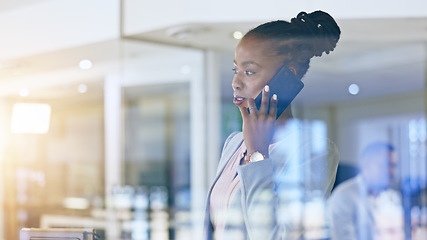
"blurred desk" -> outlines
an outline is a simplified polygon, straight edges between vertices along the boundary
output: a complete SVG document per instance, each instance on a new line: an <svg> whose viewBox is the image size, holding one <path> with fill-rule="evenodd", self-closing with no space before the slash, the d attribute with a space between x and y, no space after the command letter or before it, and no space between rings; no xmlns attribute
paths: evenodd
<svg viewBox="0 0 427 240"><path fill-rule="evenodd" d="M89 217L66 216L64 215L42 215L40 219L40 228L93 228L97 230L101 230L105 232L105 239L120 239L120 237L122 226L121 222L113 219L97 219Z"/></svg>

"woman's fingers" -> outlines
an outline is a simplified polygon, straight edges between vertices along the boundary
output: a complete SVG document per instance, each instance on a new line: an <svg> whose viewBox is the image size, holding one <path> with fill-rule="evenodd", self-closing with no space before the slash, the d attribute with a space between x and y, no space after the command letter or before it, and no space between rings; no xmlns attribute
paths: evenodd
<svg viewBox="0 0 427 240"><path fill-rule="evenodd" d="M259 111L256 105L254 99L248 97L246 107L240 106L239 109L241 113L243 120L242 131L247 150L250 154L257 151L268 155L268 147L274 132L275 117L277 110L277 95L270 99L270 92L267 85L267 87L263 89L261 105Z"/></svg>
<svg viewBox="0 0 427 240"><path fill-rule="evenodd" d="M247 98L248 104L248 108L250 116L251 115L257 115L258 110L254 101L254 99L250 98L248 100Z"/></svg>
<svg viewBox="0 0 427 240"><path fill-rule="evenodd" d="M263 88L262 93L261 104L260 106L259 113L263 115L266 115L268 111L269 104L269 100L270 90L268 85L267 85Z"/></svg>
<svg viewBox="0 0 427 240"><path fill-rule="evenodd" d="M270 100L269 94L270 96L270 90L268 85L266 85L262 91L262 95L260 108L259 111L255 103L254 99L251 98L247 99L248 107L249 108L242 107L238 107L241 112L243 120L249 116L257 117L259 116L263 116L267 117L270 116L275 118L276 120L277 108L277 96L275 93Z"/></svg>
<svg viewBox="0 0 427 240"><path fill-rule="evenodd" d="M275 94L273 94L272 98L271 96L270 104L270 108L269 113L270 117L273 117L275 120L277 117L277 106L278 102L277 95Z"/></svg>
<svg viewBox="0 0 427 240"><path fill-rule="evenodd" d="M245 120L249 115L248 108L244 107L241 107L240 105L239 109L241 113L242 119Z"/></svg>
<svg viewBox="0 0 427 240"><path fill-rule="evenodd" d="M248 108L244 108L244 107L239 108L242 114L242 117L245 118L249 116L266 116L264 117L271 116L275 118L273 119L276 119L277 109L277 95L275 94L270 98L270 90L268 85L266 85L263 89L261 94L262 94L260 109L258 109L255 103L254 99L251 98L247 99L248 104Z"/></svg>

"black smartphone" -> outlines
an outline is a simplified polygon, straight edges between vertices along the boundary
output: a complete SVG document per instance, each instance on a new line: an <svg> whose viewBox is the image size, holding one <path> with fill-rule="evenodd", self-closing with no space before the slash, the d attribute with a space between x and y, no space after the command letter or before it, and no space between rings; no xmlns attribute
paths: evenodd
<svg viewBox="0 0 427 240"><path fill-rule="evenodd" d="M278 98L277 113L276 120L289 105L302 89L304 87L304 83L299 79L295 75L285 64L279 69L273 77L268 84L270 89L270 99L275 93ZM261 103L262 91L255 100L255 104L259 110Z"/></svg>

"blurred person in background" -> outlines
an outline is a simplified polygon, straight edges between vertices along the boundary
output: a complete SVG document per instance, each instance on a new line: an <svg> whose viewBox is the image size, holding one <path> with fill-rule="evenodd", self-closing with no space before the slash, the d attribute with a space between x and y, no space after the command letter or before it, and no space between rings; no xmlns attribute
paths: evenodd
<svg viewBox="0 0 427 240"><path fill-rule="evenodd" d="M328 205L328 215L332 238L334 240L401 240L405 239L404 232L404 219L402 202L400 193L393 188L393 181L395 177L397 158L395 150L393 146L387 143L381 142L376 142L368 145L363 151L361 156L360 167L361 171L357 176L346 181L341 184L332 192Z"/></svg>
<svg viewBox="0 0 427 240"><path fill-rule="evenodd" d="M288 239L278 224L278 190L280 183L276 176L282 174L288 160L275 156L274 149L280 149L277 145L281 144L285 147L295 143L286 138L286 134L278 134L278 130L288 124L293 117L290 105L283 113L277 116L277 102L283 96L271 95L268 84L277 71L284 65L299 79L303 78L308 69L311 58L333 51L340 36L340 29L334 19L328 14L322 11L316 11L311 13L301 12L289 22L280 20L265 23L249 31L241 40L235 50L233 87L234 93L234 103L240 110L243 122L242 132L234 132L227 138L222 151L216 177L209 191L207 200L205 226L206 239L213 239L217 240L230 239L236 240L243 239L259 240L278 239ZM326 184L322 187L324 194L328 195L334 181L337 162L333 162ZM254 99L262 93L261 104L259 108L255 105ZM286 88L291 86L282 86Z"/></svg>

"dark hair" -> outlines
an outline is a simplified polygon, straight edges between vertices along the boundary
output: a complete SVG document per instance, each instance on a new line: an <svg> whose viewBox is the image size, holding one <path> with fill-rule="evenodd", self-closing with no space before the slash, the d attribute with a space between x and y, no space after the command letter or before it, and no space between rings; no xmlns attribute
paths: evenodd
<svg viewBox="0 0 427 240"><path fill-rule="evenodd" d="M395 150L394 146L389 143L385 142L375 142L371 143L365 147L362 153L362 157L373 155L377 154L383 151L392 152L396 151Z"/></svg>
<svg viewBox="0 0 427 240"><path fill-rule="evenodd" d="M371 143L364 148L361 154L361 160L362 168L369 168L374 164L378 164L375 162L373 162L372 157L379 156L380 154L389 153L395 152L395 147L389 143L388 142L384 142L378 141L380 142L375 142Z"/></svg>
<svg viewBox="0 0 427 240"><path fill-rule="evenodd" d="M311 13L301 12L294 18L292 18L290 22L281 20L268 22L260 25L246 33L245 38L253 37L262 39L276 41L277 55L288 55L284 64L292 62L296 63L298 68L297 74L301 79L305 74L309 67L310 59L314 56L321 56L325 52L327 54L334 49L340 37L341 30L333 18L329 14L322 11L316 11Z"/></svg>

